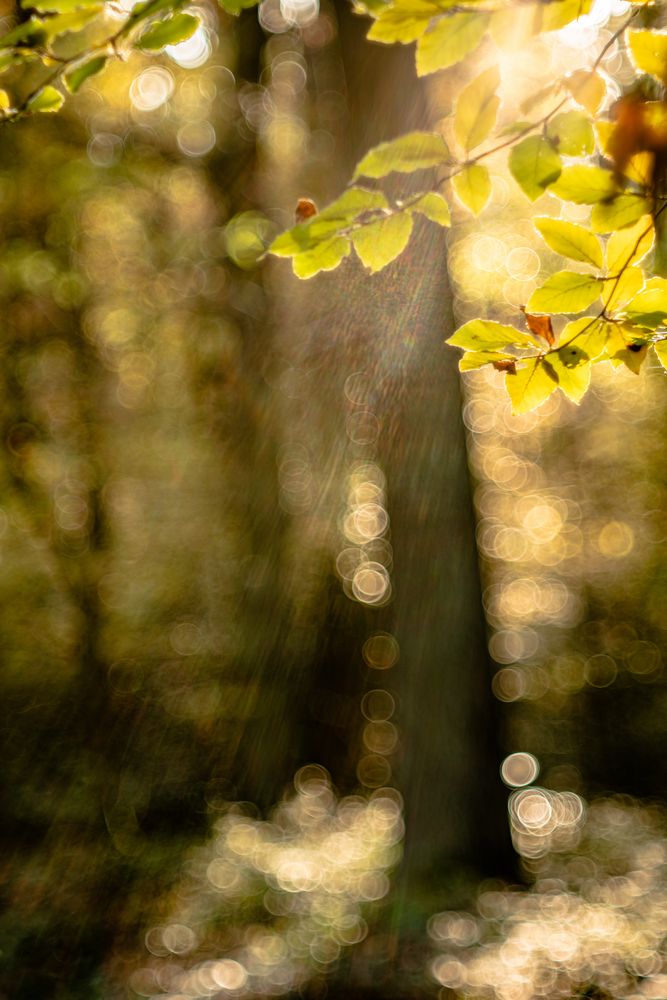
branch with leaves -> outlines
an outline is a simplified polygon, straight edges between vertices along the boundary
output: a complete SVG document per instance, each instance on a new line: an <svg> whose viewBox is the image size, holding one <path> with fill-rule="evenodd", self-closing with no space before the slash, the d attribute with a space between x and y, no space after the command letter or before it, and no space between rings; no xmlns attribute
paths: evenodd
<svg viewBox="0 0 667 1000"><path fill-rule="evenodd" d="M551 106L533 119L503 124L499 67L493 62L458 92L447 127L448 143L442 133L414 132L377 146L360 161L349 189L319 214L312 214L272 242L270 253L292 258L295 273L303 279L338 266L353 250L370 272L377 272L399 257L409 241L417 213L444 227L451 225L451 195L462 209L478 216L490 200L493 182L485 161L507 150L507 169L523 193L533 202L547 192L561 202L591 207L588 226L549 216L534 218L534 226L550 250L574 263L550 276L528 300L520 326L503 325L491 319L474 319L457 330L447 343L465 350L459 366L463 372L490 365L503 372L515 414L534 409L558 388L578 404L589 386L592 365L607 360L637 373L651 348L667 368L667 279L653 274L657 230L661 243L661 217L666 205L662 173L667 154L667 34L648 28L632 28L645 6L637 4L587 68L575 69L523 103L524 113L551 101ZM474 54L490 37L495 45L561 28L589 10L590 0L560 0L547 4L454 4L446 0L375 0L363 9L375 19L367 37L383 43L416 43L416 65L419 76L449 67ZM613 43L624 44L624 58L634 70L634 81L601 121L598 116L608 99L608 79L599 67ZM436 179L403 201L390 199L380 188L357 183L364 178L380 183L394 173L428 176Z"/></svg>
<svg viewBox="0 0 667 1000"><path fill-rule="evenodd" d="M87 80L103 71L108 62L115 58L125 58L134 50L154 54L188 39L198 28L201 20L194 13L183 10L187 0L141 0L129 10L119 7L116 3L97 0L24 0L23 6L31 15L0 38L0 74L10 80L0 92L0 123L15 121L33 114L59 111L68 94L75 94ZM252 6L256 0L220 0L220 6L227 14L238 14L244 6ZM43 70L35 84L33 79L36 67Z"/></svg>

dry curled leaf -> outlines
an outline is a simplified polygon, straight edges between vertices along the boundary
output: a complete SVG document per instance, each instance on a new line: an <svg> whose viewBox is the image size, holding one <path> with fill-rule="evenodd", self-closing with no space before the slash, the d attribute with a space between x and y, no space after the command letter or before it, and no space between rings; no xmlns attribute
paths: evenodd
<svg viewBox="0 0 667 1000"><path fill-rule="evenodd" d="M318 209L316 204L313 200L303 197L305 198L299 198L295 210L295 219L296 223L301 223L317 214Z"/></svg>
<svg viewBox="0 0 667 1000"><path fill-rule="evenodd" d="M553 330L551 317L547 315L534 315L526 312L525 307L520 307L525 317L527 325L532 333L543 338L552 347L555 342L555 335Z"/></svg>
<svg viewBox="0 0 667 1000"><path fill-rule="evenodd" d="M493 368L499 371L512 374L516 374L516 364L514 360L507 359L492 361Z"/></svg>

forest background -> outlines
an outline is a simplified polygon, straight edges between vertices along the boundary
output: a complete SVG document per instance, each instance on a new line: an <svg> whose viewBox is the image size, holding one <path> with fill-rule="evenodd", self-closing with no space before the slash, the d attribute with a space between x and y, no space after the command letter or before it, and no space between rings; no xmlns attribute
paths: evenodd
<svg viewBox="0 0 667 1000"><path fill-rule="evenodd" d="M290 224L298 199L332 202L369 148L412 130L450 137L463 84L477 81L496 43L479 39L468 63L418 83L412 48L367 43L368 19L339 7L264 3L237 16L204 5L153 54L69 63L40 32L59 16L84 17L85 5L30 15L6 6L4 116L0 169L2 344L2 576L3 892L1 992L8 998L161 996L494 994L509 999L546 995L663 996L665 885L664 491L665 375L648 343L662 336L661 285L624 342L612 349L578 407L549 380L541 409L513 415L502 385L531 332L520 310L556 265L535 232L534 215L554 217L553 160L535 208L506 170L507 149L488 161L488 205L451 200L452 226L443 229L443 207L416 216L407 249L377 277L352 260L304 284L263 251ZM511 93L517 52L500 48L501 75L484 100L501 95L515 122L517 102L582 69L603 79L600 118L639 77L621 46L632 7L603 5L550 33L528 31L518 50L524 93ZM655 270L643 232L660 210L660 142L643 131L630 151L650 167L622 184L618 154L599 160L570 87L580 147L613 180L597 203L642 202L617 241ZM442 341L479 314L515 326L517 343L459 384L456 355ZM421 193L422 163L385 185L391 204ZM559 210L570 235L588 224L590 204L571 201ZM132 12L106 4L112 31ZM639 108L661 97L643 77ZM93 29L70 22L62 46ZM303 220L296 239L323 218L319 212ZM88 69L63 86L63 67ZM541 132L553 154L564 137ZM154 12L163 26L173 16L167 5ZM578 379L591 354L571 366Z"/></svg>

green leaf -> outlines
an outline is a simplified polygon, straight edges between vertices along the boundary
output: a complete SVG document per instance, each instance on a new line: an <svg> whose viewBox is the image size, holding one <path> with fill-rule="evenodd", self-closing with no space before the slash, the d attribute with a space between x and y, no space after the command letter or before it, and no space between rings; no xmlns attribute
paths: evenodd
<svg viewBox="0 0 667 1000"><path fill-rule="evenodd" d="M252 7L257 4L258 0L218 0L219 6L227 13L234 16L240 15L241 11Z"/></svg>
<svg viewBox="0 0 667 1000"><path fill-rule="evenodd" d="M533 410L540 406L555 390L557 386L557 382L553 374L550 374L544 363L542 358L536 358L525 367L520 369L514 374L508 373L505 379L506 388L512 402L512 413L517 414L522 414Z"/></svg>
<svg viewBox="0 0 667 1000"><path fill-rule="evenodd" d="M102 3L66 13L59 14L44 21L44 29L49 39L53 39L66 34L80 31L89 23L96 18L103 9Z"/></svg>
<svg viewBox="0 0 667 1000"><path fill-rule="evenodd" d="M310 223L310 228L317 232L320 224L328 224L332 222L343 223L350 222L365 212L374 211L388 207L388 202L382 192L355 186L344 191L339 197L320 211L319 215L314 216Z"/></svg>
<svg viewBox="0 0 667 1000"><path fill-rule="evenodd" d="M500 99L496 94L500 81L499 69L495 66L482 73L466 87L461 92L456 103L454 122L454 129L457 140L467 152L485 140L495 124L500 103Z"/></svg>
<svg viewBox="0 0 667 1000"><path fill-rule="evenodd" d="M460 202L477 216L487 203L491 195L491 179L487 168L479 164L473 164L466 167L458 174L453 177L452 184L455 193Z"/></svg>
<svg viewBox="0 0 667 1000"><path fill-rule="evenodd" d="M278 256L293 256L315 248L319 244L329 240L341 230L347 229L354 221L367 213L374 212L389 207L385 197L380 191L373 191L360 187L354 187L347 190L337 199L306 222L295 226L286 232L279 235L268 248L268 252Z"/></svg>
<svg viewBox="0 0 667 1000"><path fill-rule="evenodd" d="M429 220L446 227L451 225L451 216L449 206L446 200L440 195L435 192L428 192L423 195L416 201L405 208L412 213L418 213L423 215Z"/></svg>
<svg viewBox="0 0 667 1000"><path fill-rule="evenodd" d="M645 286L626 306L626 314L633 324L640 327L652 330L667 323L667 279L655 277L648 280Z"/></svg>
<svg viewBox="0 0 667 1000"><path fill-rule="evenodd" d="M410 172L443 164L450 160L449 150L443 138L438 134L426 132L412 132L391 141L383 143L368 152L357 166L353 175L355 179L363 176L371 178L381 178L392 172Z"/></svg>
<svg viewBox="0 0 667 1000"><path fill-rule="evenodd" d="M661 82L667 85L667 33L654 30L626 30L626 41L633 61L638 70L653 76Z"/></svg>
<svg viewBox="0 0 667 1000"><path fill-rule="evenodd" d="M369 30L367 37L371 40L388 44L396 42L406 44L416 40L423 35L432 19L442 12L438 4L429 0L400 0L400 2L388 3L384 4L372 13L376 20Z"/></svg>
<svg viewBox="0 0 667 1000"><path fill-rule="evenodd" d="M599 298L602 288L600 281L595 276L567 271L560 271L553 275L539 288L532 293L526 306L526 310L531 313L545 313L552 314L581 312L588 307Z"/></svg>
<svg viewBox="0 0 667 1000"><path fill-rule="evenodd" d="M576 102L592 114L597 112L606 97L606 85L604 80L596 71L578 70L569 75L563 82Z"/></svg>
<svg viewBox="0 0 667 1000"><path fill-rule="evenodd" d="M304 279L310 278L319 272L335 269L340 263L351 251L351 245L349 239L342 237L335 236L330 239L320 243L314 248L303 253L296 255L293 260L293 270L297 277Z"/></svg>
<svg viewBox="0 0 667 1000"><path fill-rule="evenodd" d="M175 0L141 0L141 2L135 4L130 15L125 24L120 31L119 37L124 37L134 30L137 25L159 13L166 12L172 12L175 5Z"/></svg>
<svg viewBox="0 0 667 1000"><path fill-rule="evenodd" d="M418 39L416 56L417 72L419 77L456 64L477 48L485 34L489 21L489 15L463 12L442 17L424 34Z"/></svg>
<svg viewBox="0 0 667 1000"><path fill-rule="evenodd" d="M653 344L654 350L659 361L663 368L667 369L667 341L664 340Z"/></svg>
<svg viewBox="0 0 667 1000"><path fill-rule="evenodd" d="M651 206L648 199L632 194L621 194L609 201L601 201L594 206L591 216L591 224L593 231L600 233L607 233L633 224L642 216L650 212Z"/></svg>
<svg viewBox="0 0 667 1000"><path fill-rule="evenodd" d="M606 251L608 273L615 274L624 268L638 262L650 252L654 245L655 233L652 217L647 215L641 217L633 226L624 228L612 234L608 239Z"/></svg>
<svg viewBox="0 0 667 1000"><path fill-rule="evenodd" d="M21 5L25 8L34 9L41 13L43 12L56 13L67 13L87 7L94 7L99 8L101 5L98 0L36 0L33 2L27 0Z"/></svg>
<svg viewBox="0 0 667 1000"><path fill-rule="evenodd" d="M398 257L406 247L409 240L413 225L413 219L407 212L388 216L354 231L351 235L352 242L359 258L371 273L376 273Z"/></svg>
<svg viewBox="0 0 667 1000"><path fill-rule="evenodd" d="M13 47L19 44L27 46L43 45L47 39L47 35L44 26L44 21L35 17L31 17L28 21L22 23L0 38L0 49Z"/></svg>
<svg viewBox="0 0 667 1000"><path fill-rule="evenodd" d="M556 182L550 186L550 193L565 201L569 201L579 204L593 204L603 201L612 197L616 190L616 185L612 171L595 166L581 165L573 165L564 167Z"/></svg>
<svg viewBox="0 0 667 1000"><path fill-rule="evenodd" d="M590 384L591 372L590 356L578 346L574 344L569 344L550 354L547 361L550 365L557 379L559 387L571 401L579 404Z"/></svg>
<svg viewBox="0 0 667 1000"><path fill-rule="evenodd" d="M570 156L590 155L594 152L595 144L593 127L589 118L580 111L569 111L557 115L552 119L547 127L547 135L557 148L560 154Z"/></svg>
<svg viewBox="0 0 667 1000"><path fill-rule="evenodd" d="M28 103L28 110L32 112L54 112L58 111L64 102L63 95L53 86L47 85L36 94Z"/></svg>
<svg viewBox="0 0 667 1000"><path fill-rule="evenodd" d="M592 361L601 355L607 342L608 334L608 323L596 317L580 317L566 324L561 332L560 341L563 349L574 342Z"/></svg>
<svg viewBox="0 0 667 1000"><path fill-rule="evenodd" d="M459 362L459 371L464 372L478 369L488 364L507 362L516 363L517 358L511 355L501 353L492 351L473 351L464 353Z"/></svg>
<svg viewBox="0 0 667 1000"><path fill-rule="evenodd" d="M477 318L468 322L458 329L446 342L452 346L459 347L467 351L497 351L512 346L524 348L536 348L536 342L532 337L510 325L501 324L495 321Z"/></svg>
<svg viewBox="0 0 667 1000"><path fill-rule="evenodd" d="M601 269L603 265L603 257L602 250L599 240L585 228L577 224L558 219L546 217L540 217L533 220L533 224L549 247L560 255L592 265Z"/></svg>
<svg viewBox="0 0 667 1000"><path fill-rule="evenodd" d="M156 51L162 49L168 45L178 44L191 36L200 24L199 19L191 14L180 12L165 20L152 25L144 32L136 43L136 47L148 51Z"/></svg>
<svg viewBox="0 0 667 1000"><path fill-rule="evenodd" d="M82 64L65 74L64 81L67 87L72 94L76 93L86 80L102 71L107 63L107 56L98 56Z"/></svg>
<svg viewBox="0 0 667 1000"><path fill-rule="evenodd" d="M555 181L561 173L562 165L560 158L549 141L539 136L529 136L512 149L508 161L510 170L515 179L524 192L533 201L545 192L547 187Z"/></svg>

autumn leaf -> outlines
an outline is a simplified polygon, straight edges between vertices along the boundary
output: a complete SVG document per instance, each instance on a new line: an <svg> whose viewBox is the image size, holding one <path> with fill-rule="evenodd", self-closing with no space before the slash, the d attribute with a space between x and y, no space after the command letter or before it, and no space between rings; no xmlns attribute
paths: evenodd
<svg viewBox="0 0 667 1000"><path fill-rule="evenodd" d="M297 224L303 222L317 214L318 209L316 204L313 200L303 197L298 199L295 211L295 221Z"/></svg>
<svg viewBox="0 0 667 1000"><path fill-rule="evenodd" d="M527 313L525 307L520 307L524 315L528 326L531 332L541 337L551 346L555 343L555 335L553 329L551 316L545 315L538 315Z"/></svg>

